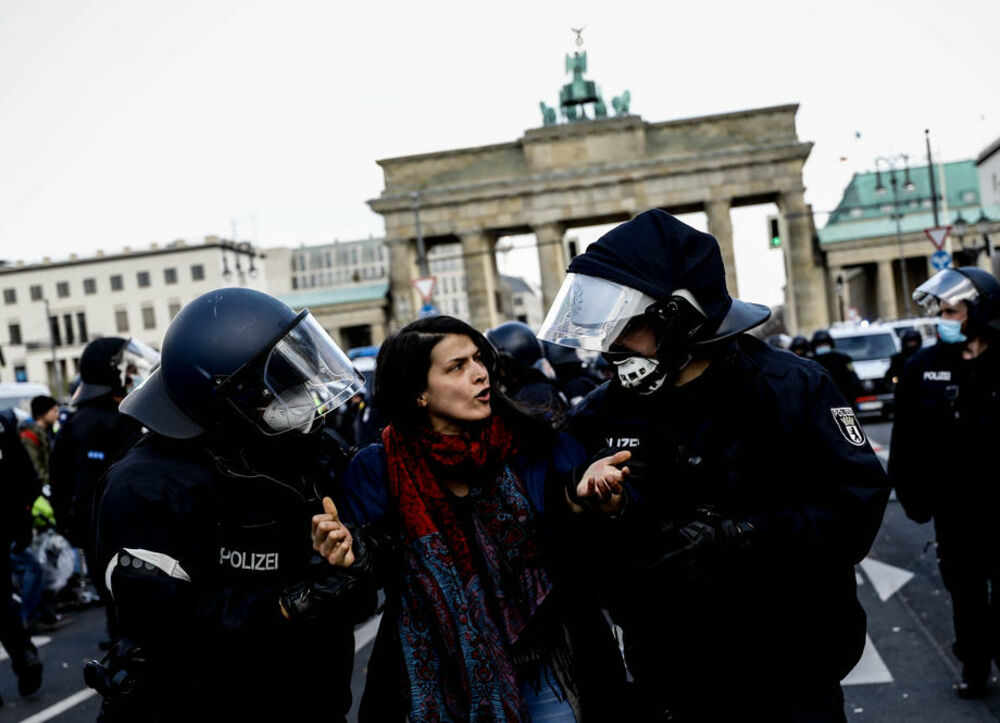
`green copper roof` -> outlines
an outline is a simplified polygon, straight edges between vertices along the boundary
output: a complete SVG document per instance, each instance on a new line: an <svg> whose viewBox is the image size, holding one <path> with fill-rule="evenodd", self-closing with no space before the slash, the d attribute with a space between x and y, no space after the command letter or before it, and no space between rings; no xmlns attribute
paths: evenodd
<svg viewBox="0 0 1000 723"><path fill-rule="evenodd" d="M895 234L893 186L891 171L883 169L880 173L870 172L855 174L846 188L842 199L819 234L821 243L861 239ZM911 191L905 190L906 170L898 167L895 172L898 209L902 215L901 232L918 231L934 225L928 166L910 167L909 178L915 188ZM958 210L963 210L964 219L974 222L979 216L979 193L978 172L974 161L967 160L943 164L947 197L950 218L941 217L940 222L947 225L953 221ZM940 169L935 165L936 192L941 196ZM879 180L886 191L881 194L876 192ZM939 212L943 212L944 205L939 201Z"/></svg>
<svg viewBox="0 0 1000 723"><path fill-rule="evenodd" d="M385 297L388 292L389 285L387 281L374 284L343 286L344 287L278 296L280 300L295 309L316 308L333 305L377 300Z"/></svg>

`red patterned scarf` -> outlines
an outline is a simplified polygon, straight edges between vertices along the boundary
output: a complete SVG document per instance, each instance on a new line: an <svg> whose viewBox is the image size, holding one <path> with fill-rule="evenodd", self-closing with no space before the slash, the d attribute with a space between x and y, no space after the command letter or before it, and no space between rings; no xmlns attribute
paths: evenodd
<svg viewBox="0 0 1000 723"><path fill-rule="evenodd" d="M489 421L455 437L423 430L403 435L391 426L384 430L390 493L397 504L403 544L402 599L399 624L410 695L410 718L416 720L525 721L526 713L509 651L551 589L531 531L535 513L521 483L509 465L517 447L513 433L496 414ZM468 482L474 539L470 539L440 479L447 478Z"/></svg>

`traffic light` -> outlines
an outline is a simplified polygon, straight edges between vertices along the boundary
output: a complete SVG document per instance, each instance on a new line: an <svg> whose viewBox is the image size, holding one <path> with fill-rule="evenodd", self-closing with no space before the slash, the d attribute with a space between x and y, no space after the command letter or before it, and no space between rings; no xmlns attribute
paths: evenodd
<svg viewBox="0 0 1000 723"><path fill-rule="evenodd" d="M779 219L777 216L768 216L768 230L769 248L774 249L780 249L782 245L782 240L780 228Z"/></svg>

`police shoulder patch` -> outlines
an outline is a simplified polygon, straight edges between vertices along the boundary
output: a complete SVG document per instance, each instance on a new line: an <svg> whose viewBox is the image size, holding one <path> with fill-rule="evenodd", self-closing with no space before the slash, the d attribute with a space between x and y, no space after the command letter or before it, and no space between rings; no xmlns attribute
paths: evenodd
<svg viewBox="0 0 1000 723"><path fill-rule="evenodd" d="M851 406L842 408L831 408L831 412L841 434L850 444L860 447L864 445L867 441L865 434Z"/></svg>

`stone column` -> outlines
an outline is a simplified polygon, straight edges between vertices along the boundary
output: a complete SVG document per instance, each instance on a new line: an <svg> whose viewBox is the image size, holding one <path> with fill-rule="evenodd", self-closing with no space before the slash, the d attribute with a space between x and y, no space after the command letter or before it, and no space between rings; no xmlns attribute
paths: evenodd
<svg viewBox="0 0 1000 723"><path fill-rule="evenodd" d="M416 277L416 252L415 245L410 239L398 239L386 241L389 257L389 272L391 307L388 311L389 325L390 330L396 330L415 319L418 308L416 294L411 283Z"/></svg>
<svg viewBox="0 0 1000 723"><path fill-rule="evenodd" d="M813 251L813 225L811 208L804 202L802 190L780 194L777 200L785 239L784 250L787 276L786 297L786 317L791 334L806 334L816 329L829 327L829 318L825 275L822 268L815 262Z"/></svg>
<svg viewBox="0 0 1000 723"><path fill-rule="evenodd" d="M896 290L895 276L892 265L892 260L880 260L877 265L877 300L879 317L883 319L894 319L899 318L899 311Z"/></svg>
<svg viewBox="0 0 1000 723"><path fill-rule="evenodd" d="M828 287L830 291L831 297L830 307L832 311L833 320L841 321L845 319L846 315L846 311L850 304L849 284L843 267L834 267L829 269L829 278ZM838 277L842 279L842 284L838 286L837 281Z"/></svg>
<svg viewBox="0 0 1000 723"><path fill-rule="evenodd" d="M460 236L467 283L470 325L482 332L499 324L496 296L498 288L498 275L496 271L494 252L494 240L485 231L471 231Z"/></svg>
<svg viewBox="0 0 1000 723"><path fill-rule="evenodd" d="M387 335L386 332L386 327L384 323L375 321L370 324L372 338L372 342L375 346L381 344L385 339Z"/></svg>
<svg viewBox="0 0 1000 723"><path fill-rule="evenodd" d="M565 225L560 223L549 223L533 226L533 231L536 237L536 241L542 290L543 315L547 313L558 292L564 278L567 264L562 241L565 230Z"/></svg>
<svg viewBox="0 0 1000 723"><path fill-rule="evenodd" d="M733 246L733 234L730 213L731 203L730 199L708 201L705 205L708 224L708 232L715 237L719 244L725 269L727 286L730 296L738 298L738 290L735 258Z"/></svg>

